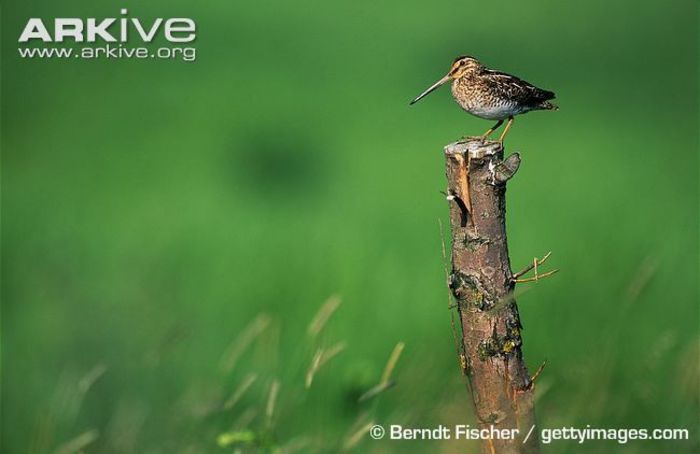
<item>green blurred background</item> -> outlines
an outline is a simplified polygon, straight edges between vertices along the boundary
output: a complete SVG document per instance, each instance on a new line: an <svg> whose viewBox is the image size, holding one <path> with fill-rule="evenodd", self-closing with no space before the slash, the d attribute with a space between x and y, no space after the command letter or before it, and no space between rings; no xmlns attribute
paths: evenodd
<svg viewBox="0 0 700 454"><path fill-rule="evenodd" d="M475 422L456 362L448 312L438 219L447 220L442 146L462 136L481 133L491 124L461 112L445 87L410 109L407 102L446 72L453 58L464 53L556 92L560 110L517 117L506 150L522 152L523 164L508 190L508 232L513 269L553 250L548 266L562 269L555 277L532 285L519 299L526 358L531 370L547 359L538 387L538 415L541 427L689 428L691 441L628 443L624 452L698 452L698 280L697 3L690 1L557 1L301 2L121 2L106 6L84 1L5 3L2 13L2 452L51 452L58 448L91 452L248 452L254 444L232 440L251 437L266 448L335 453L345 444L358 452L459 452L477 447L465 442L400 442L351 439L369 421L425 427ZM98 61L20 60L16 40L28 17L115 17L124 6L133 18L192 17L198 23L197 62L137 60ZM396 386L361 404L357 397L378 383L392 349L401 340L406 346L393 372ZM561 442L547 446L546 452L621 452L616 442ZM306 333L308 323L332 294L343 301L315 340ZM308 391L303 382L315 351L341 343L347 347L319 369ZM229 400L251 374L257 378L239 399ZM274 381L280 385L271 418L266 413Z"/></svg>

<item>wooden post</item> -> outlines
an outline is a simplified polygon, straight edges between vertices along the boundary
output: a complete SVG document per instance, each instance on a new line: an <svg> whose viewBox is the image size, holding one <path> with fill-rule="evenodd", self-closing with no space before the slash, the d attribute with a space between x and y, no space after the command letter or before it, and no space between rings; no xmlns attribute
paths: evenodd
<svg viewBox="0 0 700 454"><path fill-rule="evenodd" d="M482 429L518 429L518 435L513 440L497 439L483 440L482 452L490 454L535 453L539 451L538 429L531 430L535 423L533 382L524 363L522 352L521 323L513 294L515 283L509 260L505 224L505 201L506 183L516 172L520 163L520 155L514 154L504 161L504 147L498 142L485 142L474 139L445 146L448 199L450 207L452 269L449 279L449 285L456 299L461 322L463 350L462 363L469 380L476 416Z"/></svg>

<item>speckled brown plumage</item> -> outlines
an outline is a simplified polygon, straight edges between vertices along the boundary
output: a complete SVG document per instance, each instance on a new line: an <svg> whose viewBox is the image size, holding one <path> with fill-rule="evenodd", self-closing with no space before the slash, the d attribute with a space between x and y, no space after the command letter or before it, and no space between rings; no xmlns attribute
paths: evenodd
<svg viewBox="0 0 700 454"><path fill-rule="evenodd" d="M434 84L411 102L413 104L446 82L452 80L452 94L457 103L467 112L483 119L498 120L497 124L480 137L485 139L508 118L508 122L499 142L503 140L509 129L514 116L534 110L557 110L556 106L549 101L556 96L553 92L539 88L515 76L486 68L479 61L472 57L466 56L455 59L447 75Z"/></svg>

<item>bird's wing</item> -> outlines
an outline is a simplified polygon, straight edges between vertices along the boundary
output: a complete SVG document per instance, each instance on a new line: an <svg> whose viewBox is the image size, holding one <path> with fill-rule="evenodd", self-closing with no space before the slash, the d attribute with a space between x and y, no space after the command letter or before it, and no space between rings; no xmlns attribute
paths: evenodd
<svg viewBox="0 0 700 454"><path fill-rule="evenodd" d="M508 98L512 98L524 100L525 102L535 104L555 98L555 93L547 90L541 89L515 76L502 72L491 70L486 70L487 78L497 91L502 93Z"/></svg>

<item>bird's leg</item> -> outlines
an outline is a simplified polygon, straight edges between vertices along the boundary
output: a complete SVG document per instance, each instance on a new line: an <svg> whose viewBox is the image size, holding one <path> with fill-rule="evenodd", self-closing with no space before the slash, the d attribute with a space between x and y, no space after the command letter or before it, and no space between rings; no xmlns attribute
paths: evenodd
<svg viewBox="0 0 700 454"><path fill-rule="evenodd" d="M497 141L502 143L511 126L513 122L513 118L514 117L510 116L503 132Z"/></svg>
<svg viewBox="0 0 700 454"><path fill-rule="evenodd" d="M503 120L498 120L498 122L492 127L479 137L482 141L484 141L489 138L489 136L503 124Z"/></svg>

